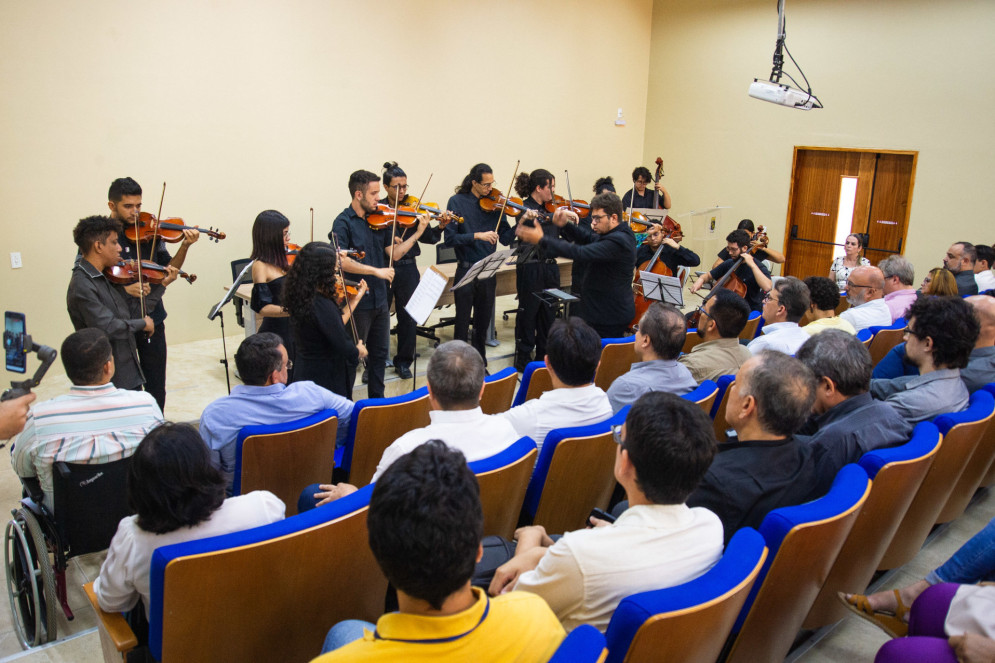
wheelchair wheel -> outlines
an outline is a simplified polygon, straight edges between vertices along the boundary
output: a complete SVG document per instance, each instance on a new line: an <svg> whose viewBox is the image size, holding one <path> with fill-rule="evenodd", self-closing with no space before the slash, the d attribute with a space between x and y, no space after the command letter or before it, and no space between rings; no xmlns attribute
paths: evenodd
<svg viewBox="0 0 995 663"><path fill-rule="evenodd" d="M17 636L23 648L33 647L55 640L57 636L56 610L58 605L55 595L55 580L46 542L39 524L33 514L24 509L16 509L7 525L5 535L5 565L8 593Z"/></svg>

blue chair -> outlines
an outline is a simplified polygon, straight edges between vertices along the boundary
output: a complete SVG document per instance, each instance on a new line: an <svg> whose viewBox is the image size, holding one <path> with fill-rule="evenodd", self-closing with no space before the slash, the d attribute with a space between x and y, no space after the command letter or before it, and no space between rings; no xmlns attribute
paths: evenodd
<svg viewBox="0 0 995 663"><path fill-rule="evenodd" d="M150 580L149 651L156 661L265 660L309 660L320 650L329 625L350 617L374 621L382 612L387 584L367 544L366 517L373 487L366 487L329 505L275 523L240 532L162 547L153 552ZM114 651L126 638L112 636L130 631L121 614L101 612L92 597L99 622L103 651Z"/></svg>
<svg viewBox="0 0 995 663"><path fill-rule="evenodd" d="M865 471L858 465L850 464L840 470L828 494L821 498L802 505L775 509L766 516L759 529L765 540L770 553L733 630L737 634L726 663L782 660L788 653L806 616L821 588L870 490L870 482Z"/></svg>
<svg viewBox="0 0 995 663"><path fill-rule="evenodd" d="M538 452L536 443L530 437L523 437L502 452L491 457L471 462L467 465L477 477L484 518L484 535L496 535L509 539L513 538L519 516Z"/></svg>
<svg viewBox="0 0 995 663"><path fill-rule="evenodd" d="M635 336L629 337L602 339L601 344L601 350L600 363L597 368L594 380L594 384L606 392L615 379L628 372L636 359L634 348L635 342Z"/></svg>
<svg viewBox="0 0 995 663"><path fill-rule="evenodd" d="M256 490L269 490L286 503L288 515L296 515L297 496L303 486L315 483L327 483L331 481L335 460L338 417L335 409L327 409L310 416L284 423L245 426L240 430L236 440L236 453L232 495L238 495Z"/></svg>
<svg viewBox="0 0 995 663"><path fill-rule="evenodd" d="M524 403L525 401L537 398L544 392L552 389L552 382L547 368L546 370L544 361L532 361L526 367L520 385L511 407L515 407Z"/></svg>
<svg viewBox="0 0 995 663"><path fill-rule="evenodd" d="M904 332L907 326L906 322L904 318L898 318L892 325L884 326L873 326L868 329L873 334L873 339L868 349L871 355L871 362L874 366L883 359L892 348L904 341Z"/></svg>
<svg viewBox="0 0 995 663"><path fill-rule="evenodd" d="M569 633L557 649L553 656L549 659L549 663L600 663L605 660L608 652L605 646L605 636L592 626L584 624L578 627Z"/></svg>
<svg viewBox="0 0 995 663"><path fill-rule="evenodd" d="M348 436L344 445L340 466L349 473L350 482L360 487L370 482L385 449L404 433L430 424L428 393L427 386L411 392L397 397L365 399L356 402L352 414Z"/></svg>
<svg viewBox="0 0 995 663"><path fill-rule="evenodd" d="M981 486L986 487L990 487L995 484L995 460L994 458L986 474L981 481ZM982 388L995 396L995 383L991 383ZM990 426L986 435L990 438L995 437L995 426Z"/></svg>
<svg viewBox="0 0 995 663"><path fill-rule="evenodd" d="M611 418L601 423L572 428L555 429L548 433L540 451L537 463L526 493L523 511L535 524L544 526L549 533L561 533L585 527L590 510L595 506L606 510L616 483L613 472L616 447L611 431L611 426L624 423L630 407L626 406Z"/></svg>
<svg viewBox="0 0 995 663"><path fill-rule="evenodd" d="M933 420L948 441L954 434L953 430L970 429L964 432L966 436L974 438L973 449L948 498L937 519L938 524L950 522L961 516L984 478L995 454L995 441L992 437L991 433L995 411L995 401L991 392L982 389L972 394L968 410L960 412L941 415Z"/></svg>
<svg viewBox="0 0 995 663"><path fill-rule="evenodd" d="M873 340L874 334L869 327L858 331L856 335L857 339L861 341L868 348Z"/></svg>
<svg viewBox="0 0 995 663"><path fill-rule="evenodd" d="M494 374L485 377L483 392L480 398L480 406L484 414L496 414L507 411L511 406L518 380L516 369L510 366Z"/></svg>
<svg viewBox="0 0 995 663"><path fill-rule="evenodd" d="M727 437L726 432L729 428L725 418L727 402L730 388L735 381L735 375L723 375L718 378L717 383L717 393L710 413L710 416L713 421L713 428L716 439L720 442L726 441Z"/></svg>
<svg viewBox="0 0 995 663"><path fill-rule="evenodd" d="M706 415L710 414L718 392L718 387L716 383L710 380L705 380L696 388L690 392L682 395L681 397L696 404L703 410Z"/></svg>
<svg viewBox="0 0 995 663"><path fill-rule="evenodd" d="M746 325L739 335L739 339L748 341L757 337L762 333L763 321L761 312L757 311L750 311Z"/></svg>
<svg viewBox="0 0 995 663"><path fill-rule="evenodd" d="M622 600L613 615L606 633L609 649L608 663L629 663L679 660L684 661L716 661L766 557L767 551L763 537L753 528L744 528L737 531L728 544L722 558L702 576L678 586L635 594Z"/></svg>
<svg viewBox="0 0 995 663"><path fill-rule="evenodd" d="M872 379L890 379L903 376L919 376L919 371L918 367L907 362L906 358L905 343L901 342L896 345L887 352L874 366L872 374Z"/></svg>

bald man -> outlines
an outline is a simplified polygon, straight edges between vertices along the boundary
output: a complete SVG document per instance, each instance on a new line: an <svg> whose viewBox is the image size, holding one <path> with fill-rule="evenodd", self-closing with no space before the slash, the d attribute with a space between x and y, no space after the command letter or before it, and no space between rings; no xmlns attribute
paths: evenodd
<svg viewBox="0 0 995 663"><path fill-rule="evenodd" d="M858 332L863 329L874 326L888 326L892 324L891 313L884 299L884 277L882 272L879 268L862 266L855 269L848 276L846 285L847 299L851 307L840 314L840 317L850 323Z"/></svg>
<svg viewBox="0 0 995 663"><path fill-rule="evenodd" d="M973 392L995 381L995 298L987 295L974 295L965 299L972 307L974 314L980 325L980 332L974 348L970 354L967 367L961 370L961 378L969 392Z"/></svg>

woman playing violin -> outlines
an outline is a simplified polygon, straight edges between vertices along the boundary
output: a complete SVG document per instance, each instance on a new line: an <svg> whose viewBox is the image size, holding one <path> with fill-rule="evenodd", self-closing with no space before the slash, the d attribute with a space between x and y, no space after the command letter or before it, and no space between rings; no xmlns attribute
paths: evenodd
<svg viewBox="0 0 995 663"><path fill-rule="evenodd" d="M277 333L281 338L292 364L295 359L295 353L288 315L283 305L283 293L285 285L285 277L289 268L287 249L290 237L289 227L290 223L286 216L275 210L267 210L258 214L253 224L252 233L253 248L250 257L254 262L251 269L253 285L250 305L253 311L265 318L257 331ZM293 374L291 369L290 374L292 380Z"/></svg>
<svg viewBox="0 0 995 663"><path fill-rule="evenodd" d="M643 166L635 167L632 175L633 187L623 197L622 201L624 209L634 208L653 209L654 191L658 193L658 203L656 207L668 210L672 208L672 200L670 194L660 182L656 182L652 190L649 186L653 179L649 169Z"/></svg>
<svg viewBox="0 0 995 663"><path fill-rule="evenodd" d="M755 238L751 240L750 249L756 249L753 254L755 259L772 263L783 264L786 259L784 255L766 245L762 245L760 239ZM737 226L737 229L745 230L753 236L755 235L755 227L752 219L742 219ZM717 255L717 259L712 266L713 269L717 267L730 258L729 251L724 247Z"/></svg>
<svg viewBox="0 0 995 663"><path fill-rule="evenodd" d="M287 273L283 293L296 348L294 381L309 380L351 400L358 362L368 354L362 340L355 339L347 328L351 315L367 292L366 282L362 280L356 294L349 298L344 292L344 287L337 287L337 255L329 243L311 242L304 246Z"/></svg>
<svg viewBox="0 0 995 663"><path fill-rule="evenodd" d="M701 289L706 283L716 282L732 269L741 256L743 260L736 269L735 274L746 285L746 293L745 298L753 311L762 311L763 307L764 293L770 290L772 283L769 272L760 261L755 260L749 252L751 234L744 230L735 230L726 237L728 251L730 258L717 267L701 275L690 288L690 292L694 293Z"/></svg>

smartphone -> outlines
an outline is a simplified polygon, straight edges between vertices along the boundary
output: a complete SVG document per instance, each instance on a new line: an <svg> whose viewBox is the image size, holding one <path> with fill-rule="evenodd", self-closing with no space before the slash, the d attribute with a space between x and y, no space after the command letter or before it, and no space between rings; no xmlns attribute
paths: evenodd
<svg viewBox="0 0 995 663"><path fill-rule="evenodd" d="M609 523L614 523L616 520L616 518L610 514L599 508L593 508L589 516L597 518L601 520L607 521ZM593 527L588 520L587 528Z"/></svg>
<svg viewBox="0 0 995 663"><path fill-rule="evenodd" d="M27 353L24 347L25 331L25 315L21 313L5 311L5 328L3 338L6 357L6 370L25 374Z"/></svg>

